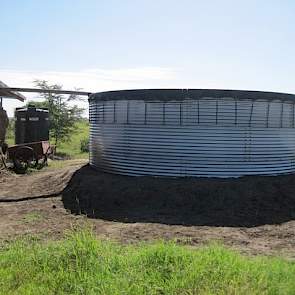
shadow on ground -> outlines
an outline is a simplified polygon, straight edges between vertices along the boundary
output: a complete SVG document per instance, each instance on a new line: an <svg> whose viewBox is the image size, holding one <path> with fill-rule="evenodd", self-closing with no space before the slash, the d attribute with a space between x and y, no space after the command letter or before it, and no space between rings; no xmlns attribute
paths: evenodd
<svg viewBox="0 0 295 295"><path fill-rule="evenodd" d="M177 178L172 179L147 177L129 177L99 172L86 165L75 172L62 194L64 206L75 214L85 214L89 217L122 222L148 222L175 225L188 225L246 227L250 227L267 224L277 224L295 219L295 175L290 175L271 177L252 176L237 179Z"/></svg>

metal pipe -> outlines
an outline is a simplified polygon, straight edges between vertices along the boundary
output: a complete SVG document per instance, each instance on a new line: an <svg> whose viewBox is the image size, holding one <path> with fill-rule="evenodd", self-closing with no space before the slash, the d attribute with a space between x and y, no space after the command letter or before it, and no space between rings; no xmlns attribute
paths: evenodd
<svg viewBox="0 0 295 295"><path fill-rule="evenodd" d="M0 87L0 90L15 91L22 92L45 93L66 94L84 96L89 96L93 93L89 92L83 91L63 90L47 89L33 88L29 88L11 87Z"/></svg>

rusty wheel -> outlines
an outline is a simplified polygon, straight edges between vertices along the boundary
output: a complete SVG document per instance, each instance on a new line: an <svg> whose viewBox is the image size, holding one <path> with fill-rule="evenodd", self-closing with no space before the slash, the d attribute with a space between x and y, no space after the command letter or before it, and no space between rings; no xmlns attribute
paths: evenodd
<svg viewBox="0 0 295 295"><path fill-rule="evenodd" d="M21 147L19 147L16 151L13 158L14 168L17 173L24 173L29 167L33 168L37 166L38 164L38 159L34 151L31 147L25 146Z"/></svg>
<svg viewBox="0 0 295 295"><path fill-rule="evenodd" d="M7 168L6 163L6 154L8 146L6 143L2 143L2 144L1 146L1 142L0 145L0 169L2 169L2 164L4 168Z"/></svg>
<svg viewBox="0 0 295 295"><path fill-rule="evenodd" d="M40 169L46 166L47 166L47 159L48 161L47 156L45 153L44 156L43 154L41 158L41 155L38 161L38 165L37 169Z"/></svg>

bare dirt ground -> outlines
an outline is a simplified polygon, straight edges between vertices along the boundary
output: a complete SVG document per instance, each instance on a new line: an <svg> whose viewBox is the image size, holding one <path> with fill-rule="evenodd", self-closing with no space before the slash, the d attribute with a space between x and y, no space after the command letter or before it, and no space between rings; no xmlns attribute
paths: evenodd
<svg viewBox="0 0 295 295"><path fill-rule="evenodd" d="M239 179L182 179L138 178L114 175L99 172L92 169L82 160L67 161L65 168L55 169L46 169L26 175L18 175L7 173L0 173L0 241L8 241L24 235L33 235L43 239L58 239L63 236L65 231L85 223L91 224L99 237L111 239L124 243L132 243L162 239L169 240L173 239L181 243L193 246L202 245L213 241L217 241L248 254L281 255L295 259L295 175L290 175L275 177L247 177Z"/></svg>

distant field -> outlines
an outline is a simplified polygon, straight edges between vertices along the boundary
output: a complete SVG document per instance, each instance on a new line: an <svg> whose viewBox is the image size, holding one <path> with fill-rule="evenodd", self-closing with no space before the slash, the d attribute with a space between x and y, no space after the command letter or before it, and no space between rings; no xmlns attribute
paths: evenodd
<svg viewBox="0 0 295 295"><path fill-rule="evenodd" d="M107 241L97 240L92 232L88 230L71 233L67 239L42 244L33 239L29 239L9 244L0 249L0 294L136 294L270 294L295 294L295 263L278 258L246 257L220 246L212 246L195 249L191 249L171 243L142 244L135 246L124 246Z"/></svg>
<svg viewBox="0 0 295 295"><path fill-rule="evenodd" d="M70 140L65 141L61 143L61 145L57 148L58 153L64 154L69 156L72 158L87 158L89 153L85 153L81 152L81 140L90 138L89 137L89 124L87 120L84 120L76 124L76 129L75 134L71 135Z"/></svg>
<svg viewBox="0 0 295 295"><path fill-rule="evenodd" d="M10 117L9 121L9 123L10 121L9 126L7 130L6 137L6 141L9 145L13 145L15 141L13 140L15 139L14 132L14 119L11 119Z"/></svg>
<svg viewBox="0 0 295 295"><path fill-rule="evenodd" d="M58 154L61 154L67 157L74 158L87 158L89 153L81 152L81 140L86 139L89 137L89 124L87 119L85 119L76 124L75 132L71 135L69 140L66 140L59 145L57 149ZM14 126L13 121L10 122L12 122L9 127L7 132L6 141L9 145L13 145L14 143Z"/></svg>

